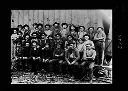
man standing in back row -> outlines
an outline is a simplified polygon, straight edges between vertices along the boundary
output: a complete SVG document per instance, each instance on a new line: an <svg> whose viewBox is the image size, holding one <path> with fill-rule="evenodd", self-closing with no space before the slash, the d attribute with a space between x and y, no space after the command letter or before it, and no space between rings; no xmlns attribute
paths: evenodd
<svg viewBox="0 0 128 91"><path fill-rule="evenodd" d="M104 32L104 29L102 27L98 27L97 30L96 34L94 36L94 40L96 52L97 56L96 54L96 64L101 65L102 65L102 64L104 57L105 41L106 37L106 36Z"/></svg>

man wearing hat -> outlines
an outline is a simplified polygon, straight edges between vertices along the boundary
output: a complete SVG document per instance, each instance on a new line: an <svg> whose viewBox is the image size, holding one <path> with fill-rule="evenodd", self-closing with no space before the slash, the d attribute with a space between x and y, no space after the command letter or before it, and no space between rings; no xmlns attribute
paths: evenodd
<svg viewBox="0 0 128 91"><path fill-rule="evenodd" d="M96 31L94 38L96 51L97 52L96 61L97 59L96 63L99 65L101 65L102 64L104 59L104 55L105 43L106 35L103 28L102 27L98 27L97 29L97 33Z"/></svg>
<svg viewBox="0 0 128 91"><path fill-rule="evenodd" d="M93 41L94 37L94 27L89 27L88 29L88 33L87 34L89 35L89 39Z"/></svg>
<svg viewBox="0 0 128 91"><path fill-rule="evenodd" d="M78 34L76 30L76 26L72 24L69 26L69 31L68 35L72 35L75 41L78 39Z"/></svg>
<svg viewBox="0 0 128 91"><path fill-rule="evenodd" d="M69 32L68 24L66 23L62 23L61 25L62 27L60 32L62 37L62 38L66 39Z"/></svg>
<svg viewBox="0 0 128 91"><path fill-rule="evenodd" d="M29 27L30 26L26 24L24 26L23 25L24 35L29 34L30 36L30 32L31 32Z"/></svg>
<svg viewBox="0 0 128 91"><path fill-rule="evenodd" d="M53 25L52 30L53 31L52 34L53 38L56 34L60 34L61 27L60 29L60 23L55 22Z"/></svg>
<svg viewBox="0 0 128 91"><path fill-rule="evenodd" d="M78 36L79 40L81 37L82 39L84 35L88 33L86 32L85 31L85 27L83 26L79 26Z"/></svg>
<svg viewBox="0 0 128 91"><path fill-rule="evenodd" d="M54 47L57 48L57 45L60 45L61 48L64 49L64 41L61 37L61 34L56 34L55 37L54 43Z"/></svg>
<svg viewBox="0 0 128 91"><path fill-rule="evenodd" d="M53 31L52 32L51 27L48 23L47 25L46 23L44 32L47 36L47 37L51 35Z"/></svg>

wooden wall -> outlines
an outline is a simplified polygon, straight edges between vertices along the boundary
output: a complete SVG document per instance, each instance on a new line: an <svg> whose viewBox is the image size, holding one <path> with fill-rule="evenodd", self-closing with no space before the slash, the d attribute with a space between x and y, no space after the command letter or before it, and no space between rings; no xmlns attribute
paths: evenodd
<svg viewBox="0 0 128 91"><path fill-rule="evenodd" d="M101 22L101 20L97 14L96 10L11 10L12 13L11 18L11 28L13 28L17 27L18 24L23 24L21 25L27 24L31 26L32 24L36 22L36 23L40 23L47 24L47 23L52 24L57 21L58 22L62 23L63 22L69 23L69 24L71 23L77 25L84 25L85 27L92 26L102 25Z"/></svg>

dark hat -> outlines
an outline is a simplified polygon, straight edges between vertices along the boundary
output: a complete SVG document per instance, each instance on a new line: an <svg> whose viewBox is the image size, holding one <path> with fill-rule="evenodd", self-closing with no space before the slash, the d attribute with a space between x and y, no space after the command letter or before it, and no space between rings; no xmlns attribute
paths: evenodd
<svg viewBox="0 0 128 91"><path fill-rule="evenodd" d="M92 28L94 31L94 27L89 27L88 30Z"/></svg>
<svg viewBox="0 0 128 91"><path fill-rule="evenodd" d="M56 23L58 26L61 24L56 22L52 25L55 26Z"/></svg>
<svg viewBox="0 0 128 91"><path fill-rule="evenodd" d="M36 25L39 27L39 26L43 27L43 24L40 23Z"/></svg>
<svg viewBox="0 0 128 91"><path fill-rule="evenodd" d="M34 26L35 25L39 25L36 23L31 24Z"/></svg>
<svg viewBox="0 0 128 91"><path fill-rule="evenodd" d="M51 24L46 24L45 27L46 29L46 26L52 27L49 25Z"/></svg>
<svg viewBox="0 0 128 91"><path fill-rule="evenodd" d="M83 36L83 37L87 36L90 37L88 36L90 35L86 34L84 35Z"/></svg>
<svg viewBox="0 0 128 91"><path fill-rule="evenodd" d="M24 34L20 31L16 32L19 33Z"/></svg>
<svg viewBox="0 0 128 91"><path fill-rule="evenodd" d="M82 27L84 28L85 31L85 27L84 26L79 26L79 29Z"/></svg>
<svg viewBox="0 0 128 91"><path fill-rule="evenodd" d="M30 43L34 43L38 44L38 42L34 40Z"/></svg>
<svg viewBox="0 0 128 91"><path fill-rule="evenodd" d="M105 29L103 27L97 27L97 30L100 28L103 30Z"/></svg>
<svg viewBox="0 0 128 91"><path fill-rule="evenodd" d="M66 25L68 28L68 24L66 23L62 23L61 26Z"/></svg>
<svg viewBox="0 0 128 91"><path fill-rule="evenodd" d="M23 28L28 27L29 29L29 25L25 24L23 27Z"/></svg>
<svg viewBox="0 0 128 91"><path fill-rule="evenodd" d="M22 29L23 26L21 24L17 26L17 28L21 27Z"/></svg>

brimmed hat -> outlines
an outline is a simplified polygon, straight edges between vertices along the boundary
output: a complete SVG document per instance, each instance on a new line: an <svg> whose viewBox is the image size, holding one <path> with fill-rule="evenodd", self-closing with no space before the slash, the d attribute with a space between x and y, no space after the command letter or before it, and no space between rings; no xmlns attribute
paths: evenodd
<svg viewBox="0 0 128 91"><path fill-rule="evenodd" d="M85 27L84 26L79 26L79 29L82 27L84 28L85 31Z"/></svg>
<svg viewBox="0 0 128 91"><path fill-rule="evenodd" d="M58 26L61 24L56 22L52 25L55 26L56 23Z"/></svg>
<svg viewBox="0 0 128 91"><path fill-rule="evenodd" d="M63 25L66 25L68 28L68 24L66 23L62 23L61 25L63 28Z"/></svg>
<svg viewBox="0 0 128 91"><path fill-rule="evenodd" d="M26 27L30 28L29 27L29 25L25 24L23 27L23 29Z"/></svg>
<svg viewBox="0 0 128 91"><path fill-rule="evenodd" d="M46 24L45 27L46 29L46 26L52 27L51 26L50 24Z"/></svg>
<svg viewBox="0 0 128 91"><path fill-rule="evenodd" d="M94 31L94 27L89 27L88 30L90 30L92 28Z"/></svg>

